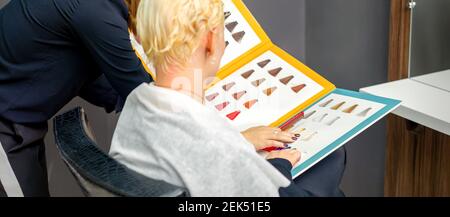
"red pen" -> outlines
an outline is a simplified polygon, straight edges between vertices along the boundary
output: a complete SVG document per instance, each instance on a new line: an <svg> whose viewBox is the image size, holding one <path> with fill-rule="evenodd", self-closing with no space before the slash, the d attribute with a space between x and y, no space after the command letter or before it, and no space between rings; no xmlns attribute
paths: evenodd
<svg viewBox="0 0 450 217"><path fill-rule="evenodd" d="M284 131L289 129L291 127L296 123L302 119L303 119L304 115L304 112L301 112L299 113L286 122L282 124L279 128ZM277 150L282 150L281 148L275 147L268 147L270 148L262 149L267 152L271 152Z"/></svg>
<svg viewBox="0 0 450 217"><path fill-rule="evenodd" d="M294 125L294 124L302 119L303 119L304 115L304 112L301 112L299 113L289 120L280 126L279 128L284 131L287 130Z"/></svg>

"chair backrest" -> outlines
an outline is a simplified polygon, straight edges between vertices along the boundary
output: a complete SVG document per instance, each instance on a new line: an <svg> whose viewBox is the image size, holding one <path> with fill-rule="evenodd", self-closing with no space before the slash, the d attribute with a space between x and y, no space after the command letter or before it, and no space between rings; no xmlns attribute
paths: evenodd
<svg viewBox="0 0 450 217"><path fill-rule="evenodd" d="M58 116L54 120L54 130L56 143L60 154L62 158L78 182L83 191L86 196L119 196L142 197L183 197L188 195L186 190L162 181L152 179L144 176L128 168L115 160L98 148L91 132L84 112L82 108L77 108Z"/></svg>

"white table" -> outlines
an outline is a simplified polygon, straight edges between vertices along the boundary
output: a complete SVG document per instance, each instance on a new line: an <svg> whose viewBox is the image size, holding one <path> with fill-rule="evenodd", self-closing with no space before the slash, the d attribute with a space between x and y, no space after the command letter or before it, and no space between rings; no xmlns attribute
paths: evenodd
<svg viewBox="0 0 450 217"><path fill-rule="evenodd" d="M391 82L364 88L360 90L362 92L389 98L397 99L402 101L401 106L393 112L395 114L404 118L415 122L445 134L450 135L450 70L444 71L408 79Z"/></svg>

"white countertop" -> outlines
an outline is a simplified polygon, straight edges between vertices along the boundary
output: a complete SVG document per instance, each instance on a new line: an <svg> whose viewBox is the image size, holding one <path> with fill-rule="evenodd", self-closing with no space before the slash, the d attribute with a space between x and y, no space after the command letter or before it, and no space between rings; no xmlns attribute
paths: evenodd
<svg viewBox="0 0 450 217"><path fill-rule="evenodd" d="M401 80L378 85L364 88L359 91L388 98L398 99L402 101L402 105L392 113L438 131L448 135L450 135L450 70L449 70L409 79Z"/></svg>
<svg viewBox="0 0 450 217"><path fill-rule="evenodd" d="M450 70L446 70L441 72L429 74L421 76L411 78L411 79L416 81L421 82L430 86L445 90L450 92Z"/></svg>

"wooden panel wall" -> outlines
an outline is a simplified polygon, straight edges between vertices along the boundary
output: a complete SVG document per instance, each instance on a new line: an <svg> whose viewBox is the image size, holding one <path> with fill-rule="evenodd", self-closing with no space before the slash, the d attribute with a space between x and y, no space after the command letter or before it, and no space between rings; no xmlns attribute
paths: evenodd
<svg viewBox="0 0 450 217"><path fill-rule="evenodd" d="M388 116L388 140L386 150L385 196L450 196L450 136L435 131L395 115ZM408 78L410 33L410 22L411 12L408 6L409 0L391 0L391 18L389 44L390 44L388 77L389 81L393 81Z"/></svg>

